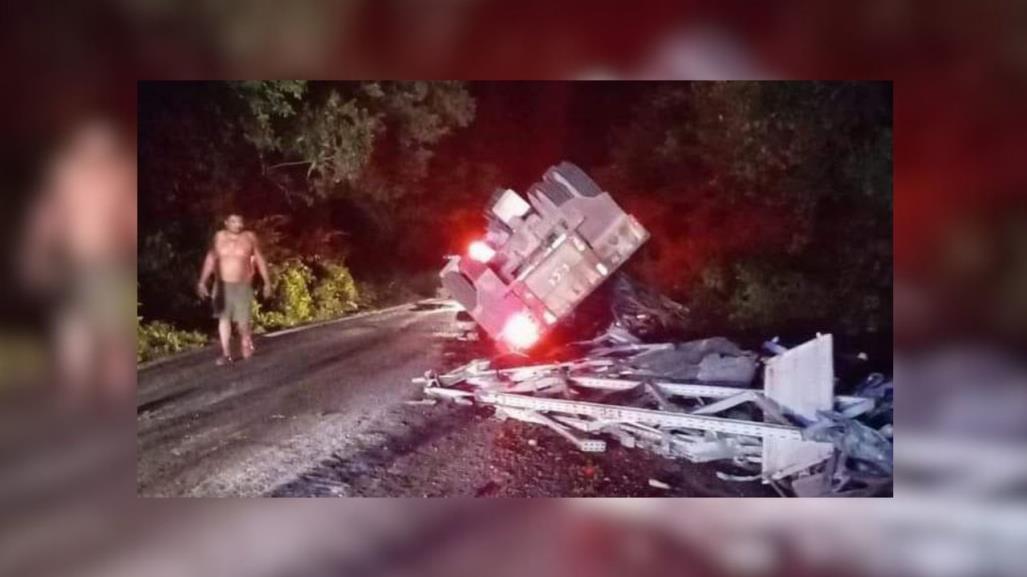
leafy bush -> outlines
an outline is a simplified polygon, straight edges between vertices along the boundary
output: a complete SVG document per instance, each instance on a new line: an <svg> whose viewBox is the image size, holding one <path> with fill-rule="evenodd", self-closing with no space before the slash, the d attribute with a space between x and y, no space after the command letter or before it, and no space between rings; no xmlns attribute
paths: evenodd
<svg viewBox="0 0 1027 577"><path fill-rule="evenodd" d="M294 258L272 267L272 299L264 304L255 301L253 307L254 326L257 332L290 327L314 320L324 320L338 317L369 305L365 299L361 299L358 286L347 267L338 262L315 259L311 265Z"/></svg>
<svg viewBox="0 0 1027 577"><path fill-rule="evenodd" d="M294 326L312 320L314 316L314 301L310 291L314 278L311 269L298 259L290 259L279 265L272 265L271 275L273 295L267 311L259 306L254 306L254 319L256 324L265 329L274 329Z"/></svg>
<svg viewBox="0 0 1027 577"><path fill-rule="evenodd" d="M312 291L315 317L319 319L334 318L358 309L358 292L356 284L348 268L340 264L334 263L318 263L316 268L318 275Z"/></svg>
<svg viewBox="0 0 1027 577"><path fill-rule="evenodd" d="M285 320L284 315L280 312L272 309L266 310L263 304L256 298L251 302L251 320L253 334L263 334L269 329L274 329L285 326Z"/></svg>
<svg viewBox="0 0 1027 577"><path fill-rule="evenodd" d="M162 321L143 322L142 317L138 317L137 354L137 362L142 362L191 349L198 348L205 346L208 340L206 336L200 332L179 330L170 324Z"/></svg>

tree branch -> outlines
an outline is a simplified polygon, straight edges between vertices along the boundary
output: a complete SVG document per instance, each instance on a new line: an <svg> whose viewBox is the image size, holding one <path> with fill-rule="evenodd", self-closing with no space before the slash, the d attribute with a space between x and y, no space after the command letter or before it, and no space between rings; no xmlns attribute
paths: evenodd
<svg viewBox="0 0 1027 577"><path fill-rule="evenodd" d="M280 168L291 166L303 165L307 164L311 164L311 161L301 160L303 161L295 161L279 163L271 166L267 167L266 171L271 171Z"/></svg>

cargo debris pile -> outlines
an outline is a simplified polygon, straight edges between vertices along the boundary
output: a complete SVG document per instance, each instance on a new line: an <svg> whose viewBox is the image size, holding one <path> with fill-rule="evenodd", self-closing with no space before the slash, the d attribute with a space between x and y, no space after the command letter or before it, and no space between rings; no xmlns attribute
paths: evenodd
<svg viewBox="0 0 1027 577"><path fill-rule="evenodd" d="M779 354L762 358L720 337L680 343L598 342L579 358L565 362L500 369L491 367L489 360L477 360L442 375L430 372L418 380L427 396L495 407L495 415L548 426L583 452L603 452L609 438L626 447L652 451L663 456L697 462L728 461L752 474L739 476L717 473L724 480L761 480L787 495L870 495L890 483L892 474L891 424L892 384L876 373L852 395L834 395L833 345L831 335L823 335L789 350L768 342ZM762 389L752 387L762 364Z"/></svg>
<svg viewBox="0 0 1027 577"><path fill-rule="evenodd" d="M872 375L850 395L836 395L833 337L826 333L788 350L773 340L764 344L767 355L745 350L720 337L683 342L651 342L688 318L686 308L614 272L645 242L649 233L578 168L566 162L550 169L528 192L529 203L511 190L498 191L488 215L489 229L484 240L472 244L466 258L453 256L441 274L443 285L504 352L528 350L556 325L571 321L579 304L604 282L612 321L595 339L570 344L561 362L503 368L484 358L441 375L431 371L417 380L426 396L495 407L495 415L548 426L583 452L603 452L611 440L626 446L695 462L727 461L747 474L717 474L727 481L763 481L785 496L871 495L892 484L892 382L879 374Z"/></svg>

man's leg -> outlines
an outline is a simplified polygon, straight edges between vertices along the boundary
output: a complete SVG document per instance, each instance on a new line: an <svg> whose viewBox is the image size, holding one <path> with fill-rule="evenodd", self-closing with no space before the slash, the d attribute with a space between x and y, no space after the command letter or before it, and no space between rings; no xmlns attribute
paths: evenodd
<svg viewBox="0 0 1027 577"><path fill-rule="evenodd" d="M222 351L222 358L227 359L231 359L230 345L231 333L231 323L230 318L226 316L222 316L219 320L218 325L219 334Z"/></svg>
<svg viewBox="0 0 1027 577"><path fill-rule="evenodd" d="M248 284L240 288L238 297L234 303L233 313L240 333L242 355L245 360L252 356L254 349L251 331L251 313L253 298L253 294L252 287Z"/></svg>
<svg viewBox="0 0 1027 577"><path fill-rule="evenodd" d="M56 328L56 338L59 382L64 401L74 405L88 398L94 391L89 389L95 381L94 366L95 351L86 322L79 314L67 312L59 316Z"/></svg>
<svg viewBox="0 0 1027 577"><path fill-rule="evenodd" d="M245 360L252 356L254 349L250 324L248 320L238 322L238 328L241 339L241 343L242 355Z"/></svg>
<svg viewBox="0 0 1027 577"><path fill-rule="evenodd" d="M229 311L227 307L227 295L228 289L227 285L219 280L216 280L214 286L212 297L212 304L214 316L218 321L218 331L222 354L217 361L217 365L224 365L231 361L231 351L230 347L231 331L231 319Z"/></svg>
<svg viewBox="0 0 1027 577"><path fill-rule="evenodd" d="M134 401L134 392L137 374L131 340L124 334L119 333L103 335L103 341L105 346L103 364L103 383L106 387L101 393L106 397L108 401L119 405L127 401Z"/></svg>

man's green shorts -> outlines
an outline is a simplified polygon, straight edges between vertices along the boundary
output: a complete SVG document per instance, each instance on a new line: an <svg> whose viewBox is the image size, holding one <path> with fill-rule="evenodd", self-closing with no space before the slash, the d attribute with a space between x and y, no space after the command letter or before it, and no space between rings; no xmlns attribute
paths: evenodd
<svg viewBox="0 0 1027 577"><path fill-rule="evenodd" d="M254 296L253 288L249 282L229 283L220 281L213 299L214 307L214 318L231 320L232 322L249 324L251 317L251 308Z"/></svg>

